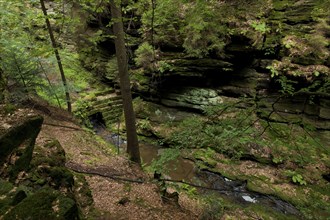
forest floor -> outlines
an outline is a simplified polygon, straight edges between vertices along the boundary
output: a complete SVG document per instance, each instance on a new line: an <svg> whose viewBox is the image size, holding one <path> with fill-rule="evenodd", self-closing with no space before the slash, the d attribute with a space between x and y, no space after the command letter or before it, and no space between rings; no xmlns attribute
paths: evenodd
<svg viewBox="0 0 330 220"><path fill-rule="evenodd" d="M230 219L273 219L297 219L301 217L282 214L256 204L248 206L234 203L230 200L218 198L208 197L209 207L200 195L194 197L189 194L189 188L184 191L178 191L178 199L164 198L162 185L154 179L152 175L145 172L143 168L128 160L127 156L123 154L117 154L115 147L105 141L91 130L84 128L65 110L50 106L41 102L29 104L29 108L19 108L13 114L0 121L0 127L6 128L6 120L13 120L14 116L18 120L24 116L38 114L44 117L43 125L36 142L37 146L43 146L51 140L58 140L66 152L66 167L72 171L76 180L76 187L81 187L79 178L83 176L91 192L93 204L82 208L83 215L88 219ZM299 169L304 171L304 178L308 185L295 184L285 175L286 169L298 170L297 166L283 164L278 166L262 164L255 161L248 161L244 160L231 162L223 154L217 154L209 149L196 149L194 155L203 168L208 164L213 166L207 170L223 173L226 177L236 180L240 177L247 182L247 186L250 190L268 195L274 195L292 203L310 219L328 219L323 217L329 215L329 208L327 204L329 200L329 183L322 178L322 173L329 173L329 168L322 163L320 159ZM277 215L286 218L276 218ZM77 193L77 200L81 199ZM194 151L189 149L190 154ZM315 204L312 208L311 204Z"/></svg>
<svg viewBox="0 0 330 220"><path fill-rule="evenodd" d="M71 115L63 110L48 106L42 111L37 112L44 117L44 122L40 133L37 139L37 144L43 145L48 139L56 139L60 142L66 153L68 167L72 166L89 169L95 169L106 175L112 176L123 179L128 179L133 181L125 181L113 179L104 176L84 174L93 197L96 213L87 213L91 210L85 209L84 213L88 218L97 219L197 219L201 209L196 202L181 194L178 202L164 202L161 196L160 191L158 186L147 174L143 172L141 168L127 159L124 155L116 155L114 148L90 131L84 129L75 122ZM143 183L134 182L134 180L144 180Z"/></svg>

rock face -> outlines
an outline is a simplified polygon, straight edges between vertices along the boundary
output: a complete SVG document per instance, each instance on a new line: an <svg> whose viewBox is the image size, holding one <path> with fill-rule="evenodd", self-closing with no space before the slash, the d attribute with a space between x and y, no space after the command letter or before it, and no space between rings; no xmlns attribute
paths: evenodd
<svg viewBox="0 0 330 220"><path fill-rule="evenodd" d="M66 159L64 150L57 140L50 140L43 146L35 146L35 141L41 128L43 122L43 118L35 114L32 110L24 109L20 109L10 114L2 114L0 109L0 121L2 122L0 128L0 213L1 219L75 219L79 219L79 209L72 191L74 183L74 179L72 174L65 166Z"/></svg>
<svg viewBox="0 0 330 220"><path fill-rule="evenodd" d="M261 116L270 120L285 122L293 120L297 122L310 124L319 129L330 129L330 123L329 116L330 112L329 101L330 94L329 79L330 72L329 65L329 49L328 45L330 29L330 19L324 12L328 10L325 1L282 1L274 0L266 3L270 5L267 11L258 22L265 21L265 31L255 26L252 30L238 32L244 25L244 19L232 29L233 33L229 36L230 40L226 44L222 57L195 59L187 57L187 53L167 52L162 53L161 60L172 66L161 75L158 89L155 93L160 103L172 107L180 107L200 110L209 105L222 104L228 101L222 97L249 97L255 99L257 105L262 113ZM285 91L286 95L281 94L281 90L289 90L288 85L293 87L293 93ZM303 88L310 92L293 94ZM137 92L143 94L148 92L137 88ZM268 118L270 111L275 113ZM285 77L284 81L281 77Z"/></svg>
<svg viewBox="0 0 330 220"><path fill-rule="evenodd" d="M148 56L140 59L141 66L132 68L133 89L135 93L151 101L161 103L166 106L178 108L186 108L199 111L206 106L226 103L223 97L245 97L254 99L264 117L274 110L271 120L279 120L282 116L288 120L294 119L309 123L320 129L329 129L329 98L330 88L329 84L330 66L329 38L330 34L329 1L319 0L276 0L245 2L247 1L234 1L221 1L211 6L216 8L219 14L215 14L212 21L202 17L202 22L201 26L216 21L215 28L207 31L194 33L201 36L197 40L196 47L204 44L204 48L196 48L204 52L213 41L224 43L223 49L213 49L197 58L191 55L194 45L187 45L184 39L194 38L193 33L185 35L182 31L182 24L175 20L179 30L169 32L163 31L161 36L157 36L157 31L162 31L155 27L156 61L150 61L150 51L144 53ZM131 30L128 34L135 40L130 44L138 46L148 41ZM111 39L104 39L98 46L113 55L113 46L109 48L104 48L105 42L109 47ZM218 33L211 39L202 41L213 33ZM179 11L178 17L183 16L187 11ZM216 20L217 16L221 16L221 20ZM184 6L192 7L191 3ZM299 93L303 88L304 94ZM273 105L276 99L277 103Z"/></svg>

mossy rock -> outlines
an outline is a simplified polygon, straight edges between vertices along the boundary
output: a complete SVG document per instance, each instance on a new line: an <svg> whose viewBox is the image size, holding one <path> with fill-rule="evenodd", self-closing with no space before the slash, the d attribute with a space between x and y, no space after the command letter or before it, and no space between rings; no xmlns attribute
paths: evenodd
<svg viewBox="0 0 330 220"><path fill-rule="evenodd" d="M0 166L7 163L8 167L4 170L3 175L8 176L12 182L15 180L19 172L26 170L29 166L32 158L32 154L34 149L35 140L41 128L44 119L40 116L33 116L35 117L26 118L23 122L19 122L11 128L4 132L0 137ZM9 156L11 161L9 162Z"/></svg>
<svg viewBox="0 0 330 220"><path fill-rule="evenodd" d="M80 174L76 174L74 177L74 183L75 181L74 189L73 187L75 197L78 205L83 215L86 216L92 214L89 212L93 211L93 200L92 193L89 187L84 175Z"/></svg>
<svg viewBox="0 0 330 220"><path fill-rule="evenodd" d="M67 168L63 167L54 167L49 169L49 175L52 179L51 185L52 184L56 187L54 188L58 188L62 186L68 187L72 187L74 183L73 175L72 174Z"/></svg>
<svg viewBox="0 0 330 220"><path fill-rule="evenodd" d="M0 216L2 216L10 209L18 204L27 197L30 192L30 189L24 186L20 186L16 187L12 183L0 179Z"/></svg>
<svg viewBox="0 0 330 220"><path fill-rule="evenodd" d="M64 196L58 192L48 188L49 189L43 189L28 197L24 199L7 213L3 217L4 220L21 219L65 219L69 220L74 219L79 219L77 203L72 199Z"/></svg>
<svg viewBox="0 0 330 220"><path fill-rule="evenodd" d="M29 177L29 180L32 182L31 185L37 184L42 186L46 184L56 189L62 187L71 188L74 184L73 174L68 170L65 166L66 159L64 150L60 143L56 140L51 140L42 147L40 146L36 146L35 151L34 157L31 162Z"/></svg>
<svg viewBox="0 0 330 220"><path fill-rule="evenodd" d="M34 150L34 153L33 158L31 162L31 166L30 166L33 170L33 168L43 164L47 164L52 167L59 166L64 166L66 161L65 152L63 148L57 140L51 140L43 146L36 146Z"/></svg>
<svg viewBox="0 0 330 220"><path fill-rule="evenodd" d="M212 149L208 148L210 149L199 149L196 151L195 151L193 155L194 159L198 160L202 162L202 164L198 164L201 166L211 168L215 168L217 164L217 161L211 156L215 153Z"/></svg>
<svg viewBox="0 0 330 220"><path fill-rule="evenodd" d="M10 210L11 205L13 201L14 193L14 186L10 183L6 181L0 179L0 216L1 216L5 213L6 213L9 208Z"/></svg>

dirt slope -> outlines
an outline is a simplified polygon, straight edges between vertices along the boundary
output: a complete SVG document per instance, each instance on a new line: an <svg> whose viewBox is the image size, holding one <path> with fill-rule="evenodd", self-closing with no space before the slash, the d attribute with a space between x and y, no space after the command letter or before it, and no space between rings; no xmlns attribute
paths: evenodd
<svg viewBox="0 0 330 220"><path fill-rule="evenodd" d="M47 110L43 109L37 112L43 115L45 119L40 133L37 139L37 144L41 144L50 139L58 139L65 150L68 164L73 164L77 167L89 167L103 172L108 175L112 175L122 178L137 180L146 180L146 183L137 183L111 179L97 175L92 175L84 174L91 190L95 207L98 211L97 218L95 215L91 218L104 219L198 219L197 215L182 207L187 205L180 206L174 203L164 203L161 198L158 187L155 183L149 182L150 178L137 166L133 164L123 155L117 155L108 144L99 139L91 132L83 129L75 123L71 116L67 112L51 107L47 106ZM88 212L84 214L90 215Z"/></svg>

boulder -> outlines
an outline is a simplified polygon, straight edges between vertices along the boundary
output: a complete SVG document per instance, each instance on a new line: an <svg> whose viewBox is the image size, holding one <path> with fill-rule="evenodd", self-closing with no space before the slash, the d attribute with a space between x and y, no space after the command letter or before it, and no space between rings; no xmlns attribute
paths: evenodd
<svg viewBox="0 0 330 220"><path fill-rule="evenodd" d="M35 140L41 128L44 119L40 116L33 116L29 117L21 118L17 121L4 122L8 128L7 130L0 130L0 175L4 177L8 177L11 181L15 180L18 175L20 171L26 171L29 166L31 160L35 142Z"/></svg>

